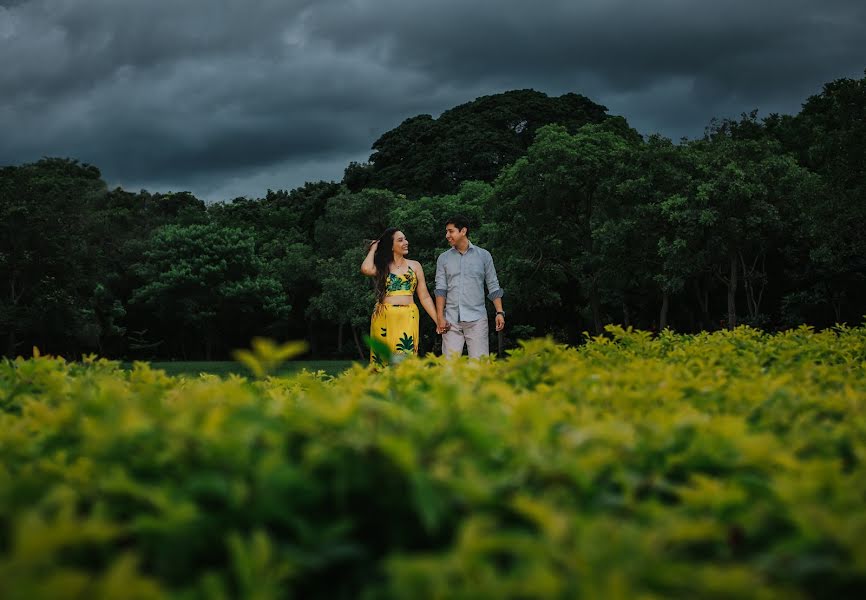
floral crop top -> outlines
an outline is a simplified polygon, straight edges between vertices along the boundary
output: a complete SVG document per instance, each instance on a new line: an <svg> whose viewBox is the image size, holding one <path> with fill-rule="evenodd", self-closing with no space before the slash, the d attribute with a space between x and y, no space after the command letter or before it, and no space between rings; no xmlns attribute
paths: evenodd
<svg viewBox="0 0 866 600"><path fill-rule="evenodd" d="M403 275L396 275L393 273L389 273L386 279L386 296L411 296L416 290L418 281L417 276L411 267L409 267L407 273Z"/></svg>

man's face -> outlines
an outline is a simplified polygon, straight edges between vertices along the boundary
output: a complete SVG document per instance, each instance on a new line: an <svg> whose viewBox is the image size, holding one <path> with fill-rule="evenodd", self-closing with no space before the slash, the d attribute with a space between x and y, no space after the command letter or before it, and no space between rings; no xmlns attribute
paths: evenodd
<svg viewBox="0 0 866 600"><path fill-rule="evenodd" d="M452 247L461 243L466 237L467 228L458 229L454 224L447 224L445 238Z"/></svg>

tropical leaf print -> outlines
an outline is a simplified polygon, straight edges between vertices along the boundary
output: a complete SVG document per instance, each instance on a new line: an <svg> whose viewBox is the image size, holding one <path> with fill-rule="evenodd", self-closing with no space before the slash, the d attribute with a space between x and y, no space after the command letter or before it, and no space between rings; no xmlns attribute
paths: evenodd
<svg viewBox="0 0 866 600"><path fill-rule="evenodd" d="M415 346L414 345L414 337L405 332L399 341L396 346L396 351L404 353L414 353Z"/></svg>
<svg viewBox="0 0 866 600"><path fill-rule="evenodd" d="M389 273L386 284L386 292L407 291L414 291L417 283L417 278L410 266L409 269L405 275L396 275L393 273Z"/></svg>

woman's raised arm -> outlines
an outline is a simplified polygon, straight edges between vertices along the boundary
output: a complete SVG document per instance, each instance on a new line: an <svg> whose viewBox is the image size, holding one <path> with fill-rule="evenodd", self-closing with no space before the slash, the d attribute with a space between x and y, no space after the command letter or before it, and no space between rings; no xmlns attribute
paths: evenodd
<svg viewBox="0 0 866 600"><path fill-rule="evenodd" d="M379 241L375 239L370 246L367 255L361 265L360 270L362 274L372 277L376 275L377 271L374 262L374 257Z"/></svg>

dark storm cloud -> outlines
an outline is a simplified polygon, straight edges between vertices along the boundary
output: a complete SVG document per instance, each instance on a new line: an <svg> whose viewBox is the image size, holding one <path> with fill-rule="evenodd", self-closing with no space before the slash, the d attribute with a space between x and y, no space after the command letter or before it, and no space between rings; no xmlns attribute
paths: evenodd
<svg viewBox="0 0 866 600"><path fill-rule="evenodd" d="M855 0L822 2L817 0L712 1L677 0L642 2L620 0L520 2L442 0L419 9L412 3L389 0L377 3L378 11L356 9L350 18L333 6L315 13L309 23L316 32L348 52L376 46L390 64L427 73L437 82L458 87L486 82L498 87L520 86L517 81L555 92L580 91L631 119L649 102L654 109L642 119L644 127L694 136L717 111L734 114L768 104L795 111L807 95L818 92L821 84L837 77L861 75L866 62L866 4Z"/></svg>
<svg viewBox="0 0 866 600"><path fill-rule="evenodd" d="M483 94L530 87L555 95L570 91L582 93L622 115L642 132L695 137L712 116L734 116L749 110L796 112L808 95L819 92L822 83L844 76L860 77L866 62L866 9L860 0L658 1L382 0L238 1L32 0L0 3L0 164L19 163L48 155L71 156L98 165L111 184L192 190L213 200L239 194L262 195L267 188L290 188L318 178L339 179L348 160L364 160L378 135L416 113L437 113Z"/></svg>
<svg viewBox="0 0 866 600"><path fill-rule="evenodd" d="M618 0L523 2L441 0L419 9L415 3L389 0L374 3L378 10L361 10L359 3L351 13L332 4L308 17L309 27L341 48L356 50L378 46L392 64L419 69L435 75L436 80L471 81L493 77L537 73L564 78L579 72L593 73L615 90L642 88L661 77L691 75L707 81L717 79L738 86L769 85L767 68L803 69L825 64L826 59L841 59L859 66L863 61L866 4L853 1L782 0L697 2L693 0L629 1Z"/></svg>

